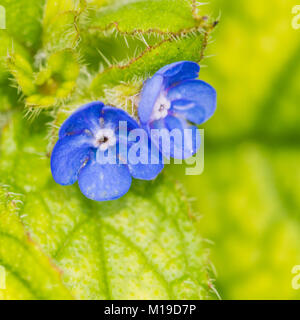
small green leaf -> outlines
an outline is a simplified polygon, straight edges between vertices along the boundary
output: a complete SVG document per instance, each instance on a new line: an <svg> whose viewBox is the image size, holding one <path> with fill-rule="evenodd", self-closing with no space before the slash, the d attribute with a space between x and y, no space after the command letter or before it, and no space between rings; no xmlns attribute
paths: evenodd
<svg viewBox="0 0 300 320"><path fill-rule="evenodd" d="M76 81L79 74L79 66L77 56L71 49L67 49L54 53L49 58L46 67L41 69L38 73L35 73L29 62L25 60L22 56L16 54L9 58L8 63L10 71L14 76L24 95L26 95L26 105L30 107L47 107L52 106L61 101L69 97L76 85Z"/></svg>
<svg viewBox="0 0 300 320"><path fill-rule="evenodd" d="M119 200L101 203L88 200L79 191L77 186L62 187L54 183L50 172L49 160L45 155L45 140L40 128L41 124L33 124L29 128L18 114L3 131L1 147L0 179L11 186L15 192L20 193L24 205L20 204L19 216L31 238L61 271L64 284L74 297L80 299L202 299L212 297L210 276L208 272L207 253L198 231L198 219L192 212L180 188L172 181L163 177L153 182L134 181L131 191ZM9 258L17 256L20 261L28 261L27 251L10 244L9 249L1 246L1 259L14 271L18 266L18 262ZM45 275L28 265L23 274L20 266L19 275L31 280L26 284L42 290L46 284ZM14 282L8 281L8 291L14 292ZM10 229L8 225L0 219L0 228ZM42 298L53 298L51 291L48 296L44 290ZM17 298L27 297L21 290ZM70 297L66 289L65 298Z"/></svg>
<svg viewBox="0 0 300 320"><path fill-rule="evenodd" d="M85 8L86 4L84 0L79 1L73 0L47 0L44 13L43 26L43 45L46 50L51 52L67 48L73 48L76 44L76 42L79 38L78 19L81 13Z"/></svg>
<svg viewBox="0 0 300 320"><path fill-rule="evenodd" d="M9 72L9 68L7 62L14 54L18 54L22 59L26 61L25 64L31 64L32 59L28 50L21 45L16 39L14 39L8 34L7 30L0 30L0 85L0 111L7 111L19 105L17 88L16 88L15 84L10 81L11 76Z"/></svg>
<svg viewBox="0 0 300 320"><path fill-rule="evenodd" d="M34 75L32 67L28 60L19 54L17 53L8 57L8 66L10 71L14 77L17 83L20 87L21 88L23 93L28 96L34 94L36 89L36 87L34 83Z"/></svg>
<svg viewBox="0 0 300 320"><path fill-rule="evenodd" d="M0 30L0 44L1 42L0 51L0 82L7 79L8 75L7 62L6 60L10 53L17 53L24 57L25 59L30 60L30 56L29 54L24 47L20 45L17 41L10 36L8 34L5 30Z"/></svg>

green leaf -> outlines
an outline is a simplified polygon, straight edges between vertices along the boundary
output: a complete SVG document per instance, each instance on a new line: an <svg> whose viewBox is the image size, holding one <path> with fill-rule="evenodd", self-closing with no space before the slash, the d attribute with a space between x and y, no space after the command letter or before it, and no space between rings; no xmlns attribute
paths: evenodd
<svg viewBox="0 0 300 320"><path fill-rule="evenodd" d="M43 27L43 45L44 49L51 52L63 49L69 48L73 48L79 38L78 20L81 14L86 6L86 2L83 0L78 1L76 0L47 0L44 12Z"/></svg>
<svg viewBox="0 0 300 320"><path fill-rule="evenodd" d="M28 57L27 53L15 40L14 42L4 30L0 30L0 44L1 42L0 51L0 112L7 111L13 107L17 105L17 101L18 95L16 89L11 87L11 84L9 80L9 71L7 67L7 57L9 56L9 52L13 49L13 50L25 55ZM0 121L1 123L1 118Z"/></svg>
<svg viewBox="0 0 300 320"><path fill-rule="evenodd" d="M112 27L116 28L119 32L126 33L136 32L141 33L153 31L157 31L158 33L167 32L171 32L176 33L183 30L195 27L198 23L193 19L192 10L192 2L184 0L137 0L135 1L131 1L127 4L114 4L106 6L102 6L91 18L89 28L92 29L106 30Z"/></svg>
<svg viewBox="0 0 300 320"><path fill-rule="evenodd" d="M46 156L44 135L41 131L42 123L34 123L29 127L18 113L3 131L1 147L0 180L11 186L14 192L21 194L24 205L20 204L19 216L32 240L52 261L52 265L61 270L64 285L76 299L201 299L213 297L207 258L207 251L198 232L198 217L193 214L181 189L176 183L163 177L153 182L134 181L131 191L118 201L100 203L88 200L80 192L77 186L62 187L54 183L50 172L49 160ZM17 255L21 261L28 259L27 252L12 246L8 249L1 246L3 259ZM45 280L43 275L32 269L31 286L40 287ZM8 267L15 270L14 260L9 260ZM13 292L13 284L8 277L7 286ZM20 291L18 298L27 296ZM0 219L0 229L5 227ZM51 294L42 297L52 298Z"/></svg>
<svg viewBox="0 0 300 320"><path fill-rule="evenodd" d="M11 190L0 185L0 244L0 265L5 271L5 280L6 288L0 291L0 299L67 299L72 297L62 282L60 271L32 240L23 225L18 213L21 202L18 195L14 194Z"/></svg>
<svg viewBox="0 0 300 320"><path fill-rule="evenodd" d="M148 77L154 74L159 69L165 65L176 61L185 60L198 61L202 59L205 46L205 41L207 34L203 32L204 33L198 33L176 39L170 38L164 40L160 43L145 50L138 58L133 58L127 65L112 66L96 76L91 84L89 92L93 97L102 97L105 88L112 88L122 82L129 82L140 78L140 84Z"/></svg>
<svg viewBox="0 0 300 320"><path fill-rule="evenodd" d="M63 100L68 98L74 90L79 73L79 65L77 55L70 49L66 49L52 54L48 59L46 67L42 67L38 73L35 73L30 63L21 56L17 54L11 56L8 61L9 69L14 76L23 93L26 97L26 105L30 107L46 107L53 106Z"/></svg>
<svg viewBox="0 0 300 320"><path fill-rule="evenodd" d="M6 60L10 53L17 53L23 56L27 59L30 59L30 56L28 52L15 40L11 38L5 30L0 30L0 44L1 42L0 51L0 82L3 80L7 79L8 75L8 70L6 64Z"/></svg>
<svg viewBox="0 0 300 320"><path fill-rule="evenodd" d="M19 104L18 99L18 93L16 88L13 88L14 83L10 82L11 75L8 67L7 62L12 56L16 54L20 56L20 60L25 60L25 64L31 64L32 59L28 50L25 48L8 34L7 30L0 30L0 44L1 42L0 51L0 111L7 111L12 108L17 106Z"/></svg>
<svg viewBox="0 0 300 320"><path fill-rule="evenodd" d="M23 93L28 96L29 95L31 95L35 93L36 87L34 83L34 76L33 69L30 63L22 56L17 53L8 57L8 66L10 71L13 75L17 83L21 88Z"/></svg>
<svg viewBox="0 0 300 320"><path fill-rule="evenodd" d="M94 11L90 11L88 18L81 25L81 42L79 43L80 51L87 62L89 69L93 72L103 69L105 65L115 65L120 64L123 68L129 63L138 59L152 49L157 47L164 42L170 42L181 39L187 36L193 37L195 34L209 32L213 29L213 21L207 16L199 18L196 12L197 8L195 1L177 0L157 0L143 1L139 0L137 1L109 1L107 5L103 4L99 10L93 2ZM170 59L174 57L174 52L170 52ZM186 51L187 56L188 58L191 52ZM161 56L162 50L156 54ZM149 65L151 70L151 64L146 61ZM181 45L177 43L178 48Z"/></svg>

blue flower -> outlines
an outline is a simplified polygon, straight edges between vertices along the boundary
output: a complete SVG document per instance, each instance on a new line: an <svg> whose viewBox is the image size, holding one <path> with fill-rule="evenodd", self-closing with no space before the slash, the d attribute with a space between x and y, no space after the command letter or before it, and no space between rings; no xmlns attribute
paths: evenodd
<svg viewBox="0 0 300 320"><path fill-rule="evenodd" d="M64 122L59 131L59 138L53 150L51 157L51 169L54 180L61 185L69 185L74 184L77 180L82 193L88 198L94 200L101 201L117 199L127 193L131 185L132 177L137 179L148 180L154 179L163 168L163 164L159 162L155 164L130 163L126 158L130 149L135 143L127 139L131 131L139 128L137 122L133 119L124 111L110 106L106 106L101 102L94 102L83 106L74 113ZM114 151L116 152L115 163L106 163L103 160L108 153ZM144 136L140 137L140 144L149 145L149 139L146 133ZM125 129L120 127L121 123L126 124Z"/></svg>
<svg viewBox="0 0 300 320"><path fill-rule="evenodd" d="M142 92L139 105L138 112L142 127L146 129L153 142L161 151L165 157L170 158L185 159L195 154L200 146L200 134L195 125L199 125L205 122L214 114L216 107L216 93L215 89L205 82L198 79L200 68L198 64L190 61L181 61L166 66L162 68L150 79L145 82ZM163 136L168 134L174 129L180 130L181 134L179 139L171 139L169 151L164 149L161 141ZM152 129L160 129L160 134L151 134L151 131L158 131ZM189 131L189 135L184 133Z"/></svg>

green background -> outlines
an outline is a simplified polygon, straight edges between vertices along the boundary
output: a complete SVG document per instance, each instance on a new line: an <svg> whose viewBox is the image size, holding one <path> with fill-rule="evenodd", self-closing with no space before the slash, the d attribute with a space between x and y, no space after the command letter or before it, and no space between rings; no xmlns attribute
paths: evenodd
<svg viewBox="0 0 300 320"><path fill-rule="evenodd" d="M292 267L300 264L300 108L300 31L292 28L292 8L298 2L285 0L267 1L221 0L211 2L214 15L221 14L221 23L213 34L213 41L208 50L212 56L204 60L200 78L205 79L216 87L218 94L218 109L212 120L205 125L205 172L200 176L182 177L198 211L202 214L201 234L211 242L212 261L217 271L217 280L216 285L222 298L229 299L300 299L300 290L292 290Z"/></svg>

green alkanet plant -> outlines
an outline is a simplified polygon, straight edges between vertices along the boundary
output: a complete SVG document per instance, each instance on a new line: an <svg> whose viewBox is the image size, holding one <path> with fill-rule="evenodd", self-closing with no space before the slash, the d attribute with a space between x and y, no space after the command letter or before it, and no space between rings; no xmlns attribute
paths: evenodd
<svg viewBox="0 0 300 320"><path fill-rule="evenodd" d="M194 0L146 0L121 1L73 0L45 0L4 0L0 3L6 8L6 30L0 30L0 205L0 265L6 270L6 290L0 290L0 299L204 299L216 297L206 249L199 233L199 223L181 186L165 173L153 181L135 180L127 194L120 199L106 202L92 201L84 197L77 186L61 186L54 182L50 168L50 157L56 143L63 144L62 139L71 139L73 131L63 131L63 123L82 106L93 101L102 101L104 105L113 107L114 115L128 115L138 124L138 105L143 83L166 65L183 60L199 63L204 57L210 34L216 22L203 15ZM98 144L89 145L92 155L118 141L118 136L113 137L108 131L94 132L90 127L76 136L98 137ZM74 182L90 166L91 153L87 153L76 165L67 182ZM58 172L56 179L64 179L70 166ZM134 175L128 164L124 167L129 181ZM89 177L83 189L94 179Z"/></svg>

